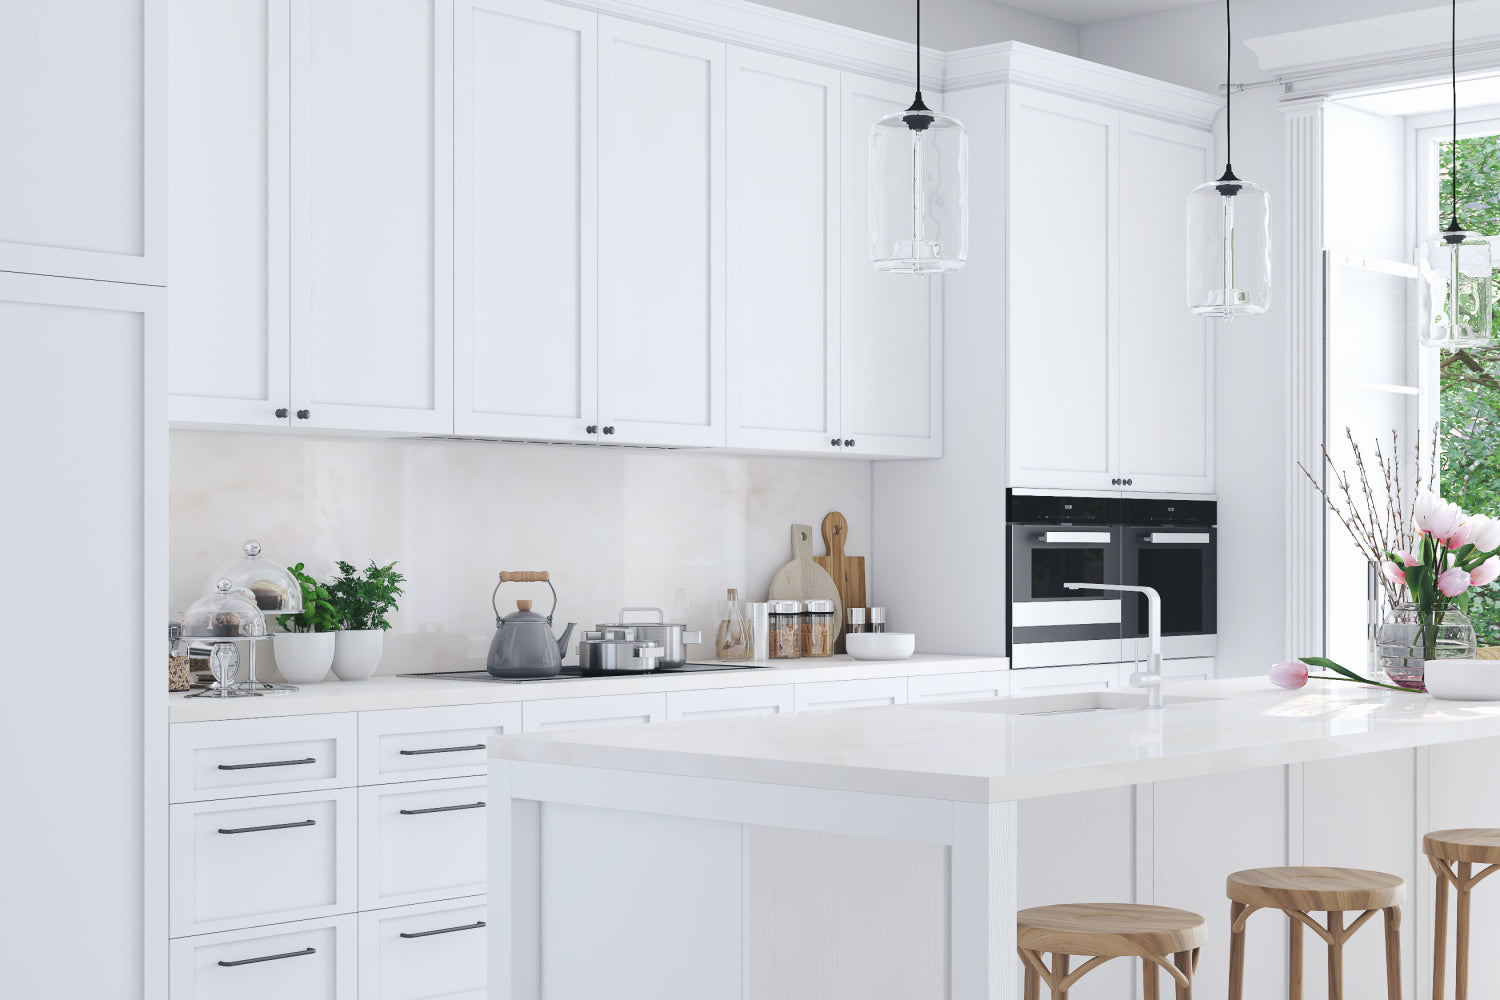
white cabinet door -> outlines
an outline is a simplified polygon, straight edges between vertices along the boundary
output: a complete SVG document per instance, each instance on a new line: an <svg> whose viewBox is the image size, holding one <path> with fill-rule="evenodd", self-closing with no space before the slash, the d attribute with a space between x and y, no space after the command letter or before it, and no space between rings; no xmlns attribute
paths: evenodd
<svg viewBox="0 0 1500 1000"><path fill-rule="evenodd" d="M1046 667L1012 670L1011 695L1017 697L1120 689L1122 685L1122 666L1116 663Z"/></svg>
<svg viewBox="0 0 1500 1000"><path fill-rule="evenodd" d="M942 338L939 318L941 279L876 272L869 260L868 153L870 127L884 114L910 106L913 94L909 87L845 73L842 78L842 248L841 430L844 450L853 457L939 457L942 453Z"/></svg>
<svg viewBox="0 0 1500 1000"><path fill-rule="evenodd" d="M662 692L560 699L526 702L523 707L523 731L530 733L573 728L650 724L665 721L666 697Z"/></svg>
<svg viewBox="0 0 1500 1000"><path fill-rule="evenodd" d="M597 15L542 0L460 0L455 12L454 176L455 180L454 429L457 434L569 441L594 440L597 411Z"/></svg>
<svg viewBox="0 0 1500 1000"><path fill-rule="evenodd" d="M840 74L836 71L773 55L731 47L727 67L727 232L728 236L727 311L727 442L730 447L828 453L840 435L839 220L840 135L839 126Z"/></svg>
<svg viewBox="0 0 1500 1000"><path fill-rule="evenodd" d="M907 679L908 701L912 704L948 701L985 699L1007 697L1010 692L1010 670L996 670L934 675L914 676Z"/></svg>
<svg viewBox="0 0 1500 1000"><path fill-rule="evenodd" d="M291 38L291 314L292 336L291 387L293 426L439 434L452 431L452 5L441 0L293 0Z"/></svg>
<svg viewBox="0 0 1500 1000"><path fill-rule="evenodd" d="M1206 321L1193 316L1183 303L1186 260L1180 205L1187 192L1210 177L1213 136L1205 132L1129 114L1120 115L1120 227L1118 344L1119 458L1117 467L1122 488L1163 492L1212 493L1214 489L1214 336Z"/></svg>
<svg viewBox="0 0 1500 1000"><path fill-rule="evenodd" d="M359 789L359 908L364 910L485 893L487 808L484 777L429 780L373 786Z"/></svg>
<svg viewBox="0 0 1500 1000"><path fill-rule="evenodd" d="M1120 441L1114 426L1117 356L1112 334L1118 303L1116 201L1117 111L1087 102L1012 86L1010 95L1009 414L1010 486L1015 487L1110 489Z"/></svg>
<svg viewBox="0 0 1500 1000"><path fill-rule="evenodd" d="M805 683L795 685L795 707L797 711L824 710L901 704L907 701L907 679L903 677Z"/></svg>
<svg viewBox="0 0 1500 1000"><path fill-rule="evenodd" d="M688 719L751 717L790 713L796 709L793 685L777 685L678 692L668 692L666 696L666 721L680 721Z"/></svg>
<svg viewBox="0 0 1500 1000"><path fill-rule="evenodd" d="M486 772L488 738L521 731L522 704L516 702L359 712L359 784L365 785L462 776L483 776Z"/></svg>
<svg viewBox="0 0 1500 1000"><path fill-rule="evenodd" d="M488 920L484 895L455 901L420 904L363 913L359 917L360 1000L484 1000L487 981L486 925Z"/></svg>
<svg viewBox="0 0 1500 1000"><path fill-rule="evenodd" d="M165 200L166 0L74 0L68 3L12 2L0 5L0 91L8 96L0 105L0 135L5 136L6 155L0 157L0 270L164 285Z"/></svg>
<svg viewBox="0 0 1500 1000"><path fill-rule="evenodd" d="M265 1000L272 997L287 1000L354 1000L358 997L357 922L353 915L323 920L311 920L174 940L170 946L170 1000Z"/></svg>
<svg viewBox="0 0 1500 1000"><path fill-rule="evenodd" d="M599 218L599 423L603 442L706 447L724 444L724 46L720 43L630 22L601 17L599 44L598 214Z"/></svg>
<svg viewBox="0 0 1500 1000"><path fill-rule="evenodd" d="M173 187L167 215L169 417L176 423L284 426L290 422L288 278L289 163L288 152L289 0L228 0L207 4L191 0L167 0L171 45L168 50L168 158Z"/></svg>
<svg viewBox="0 0 1500 1000"><path fill-rule="evenodd" d="M183 723L170 726L168 771L171 802L186 802L349 787L357 784L356 751L358 725L354 713L329 714Z"/></svg>

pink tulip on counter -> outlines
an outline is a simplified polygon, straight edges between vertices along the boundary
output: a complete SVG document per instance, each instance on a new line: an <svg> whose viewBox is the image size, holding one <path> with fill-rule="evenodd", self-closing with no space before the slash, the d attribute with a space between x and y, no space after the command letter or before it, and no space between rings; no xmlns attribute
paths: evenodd
<svg viewBox="0 0 1500 1000"><path fill-rule="evenodd" d="M1439 590L1447 597L1456 597L1468 589L1471 583L1470 573L1455 567L1440 574L1437 581Z"/></svg>
<svg viewBox="0 0 1500 1000"><path fill-rule="evenodd" d="M1287 661L1274 664L1270 669L1269 676L1272 683L1279 687L1287 689L1297 689L1303 687L1308 679L1308 668L1306 664L1294 661Z"/></svg>

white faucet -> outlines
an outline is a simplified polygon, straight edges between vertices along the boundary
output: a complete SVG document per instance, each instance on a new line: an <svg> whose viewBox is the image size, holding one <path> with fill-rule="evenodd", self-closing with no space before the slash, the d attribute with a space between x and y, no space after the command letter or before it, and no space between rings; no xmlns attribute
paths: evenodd
<svg viewBox="0 0 1500 1000"><path fill-rule="evenodd" d="M1131 673L1130 684L1134 687L1146 688L1148 695L1147 708L1163 708L1162 677L1161 612L1161 596L1153 587L1080 582L1066 582L1063 587L1069 590L1096 590L1140 593L1148 600L1148 628L1150 647L1147 671Z"/></svg>

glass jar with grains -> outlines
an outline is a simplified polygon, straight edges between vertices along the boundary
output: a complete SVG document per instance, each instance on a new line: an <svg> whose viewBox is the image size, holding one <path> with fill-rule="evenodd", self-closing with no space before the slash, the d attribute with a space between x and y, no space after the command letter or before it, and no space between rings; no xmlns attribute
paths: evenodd
<svg viewBox="0 0 1500 1000"><path fill-rule="evenodd" d="M828 600L808 600L806 604L806 609L801 618L801 641L802 655L808 657L827 657L833 655L837 633L834 601Z"/></svg>
<svg viewBox="0 0 1500 1000"><path fill-rule="evenodd" d="M801 654L801 630L802 604L798 601L771 601L769 612L769 634L770 658L776 659L787 658L799 658Z"/></svg>

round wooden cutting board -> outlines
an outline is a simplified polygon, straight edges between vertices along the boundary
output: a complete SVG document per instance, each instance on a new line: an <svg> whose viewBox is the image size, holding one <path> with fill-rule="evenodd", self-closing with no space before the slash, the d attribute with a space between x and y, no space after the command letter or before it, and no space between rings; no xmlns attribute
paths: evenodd
<svg viewBox="0 0 1500 1000"><path fill-rule="evenodd" d="M842 623L844 612L838 588L832 576L814 560L813 551L814 532L810 525L791 525L792 560L779 569L773 576L768 591L768 599L772 601L781 600L829 600L834 603L836 622Z"/></svg>

